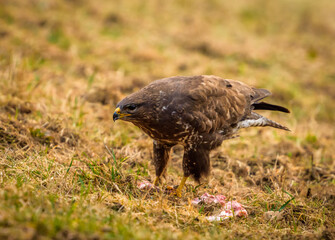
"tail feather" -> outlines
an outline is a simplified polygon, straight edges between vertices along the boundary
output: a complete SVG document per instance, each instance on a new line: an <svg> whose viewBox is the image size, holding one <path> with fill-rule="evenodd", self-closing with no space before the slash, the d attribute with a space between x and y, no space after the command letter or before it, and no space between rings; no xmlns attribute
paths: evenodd
<svg viewBox="0 0 335 240"><path fill-rule="evenodd" d="M264 127L268 126L284 130L289 131L290 131L290 129L276 122L265 117L260 115L253 112L249 119L246 119L238 123L238 128L258 127Z"/></svg>
<svg viewBox="0 0 335 240"><path fill-rule="evenodd" d="M288 131L292 131L290 129L285 126L282 125L276 122L271 120L264 117L262 117L266 119L267 123L265 126L268 126L284 130Z"/></svg>
<svg viewBox="0 0 335 240"><path fill-rule="evenodd" d="M264 102L258 102L251 105L254 107L253 110L266 110L279 111L287 113L291 113L290 112L287 108L280 106L271 104Z"/></svg>

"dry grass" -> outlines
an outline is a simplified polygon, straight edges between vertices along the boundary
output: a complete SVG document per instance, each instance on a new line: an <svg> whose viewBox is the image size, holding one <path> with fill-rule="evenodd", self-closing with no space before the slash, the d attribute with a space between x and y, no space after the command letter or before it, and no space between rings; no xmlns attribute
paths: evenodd
<svg viewBox="0 0 335 240"><path fill-rule="evenodd" d="M334 39L335 35L334 2L305 0L289 1L243 0L225 3L219 0L205 1L118 1L50 0L0 1L0 239L93 239L106 238L129 239L202 239L241 238L335 239L335 163L334 159L335 57ZM254 86L268 88L273 92L271 102L283 104L293 111L290 115L271 113L271 118L287 125L293 130L289 133L271 129L251 129L241 132L241 137L226 142L212 154L212 174L209 180L199 187L189 180L183 198L178 199L163 193L141 192L135 187L138 181L153 180L154 174L151 164L151 140L130 124L112 121L113 108L118 100L155 79L176 75L191 75L210 74L244 81ZM189 200L205 192L223 194L246 205L250 216L242 219L233 219L219 223L208 223L204 217L208 209L196 209ZM178 184L181 174L181 148L175 148L168 172L167 184ZM269 222L264 216L264 212L281 209L283 219Z"/></svg>

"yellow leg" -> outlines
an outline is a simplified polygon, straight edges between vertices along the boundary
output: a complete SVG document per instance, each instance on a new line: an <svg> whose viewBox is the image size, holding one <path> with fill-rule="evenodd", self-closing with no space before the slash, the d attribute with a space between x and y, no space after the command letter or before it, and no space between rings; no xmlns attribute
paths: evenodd
<svg viewBox="0 0 335 240"><path fill-rule="evenodd" d="M156 179L155 179L153 184L156 186L158 186L159 181L159 177L157 175Z"/></svg>
<svg viewBox="0 0 335 240"><path fill-rule="evenodd" d="M185 175L182 179L180 184L176 190L176 195L179 197L183 196L182 195L182 190L188 177L185 177Z"/></svg>

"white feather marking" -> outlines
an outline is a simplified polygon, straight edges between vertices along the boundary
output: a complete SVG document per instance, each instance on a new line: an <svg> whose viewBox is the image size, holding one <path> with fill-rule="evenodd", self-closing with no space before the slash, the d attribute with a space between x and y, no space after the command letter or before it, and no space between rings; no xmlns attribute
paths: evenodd
<svg viewBox="0 0 335 240"><path fill-rule="evenodd" d="M256 126L265 126L267 123L267 119L262 117L261 118L254 120L256 119L251 119L245 120L241 122L238 123L238 128L246 128Z"/></svg>
<svg viewBox="0 0 335 240"><path fill-rule="evenodd" d="M182 120L178 120L177 122L174 122L179 125L184 124L180 121Z"/></svg>

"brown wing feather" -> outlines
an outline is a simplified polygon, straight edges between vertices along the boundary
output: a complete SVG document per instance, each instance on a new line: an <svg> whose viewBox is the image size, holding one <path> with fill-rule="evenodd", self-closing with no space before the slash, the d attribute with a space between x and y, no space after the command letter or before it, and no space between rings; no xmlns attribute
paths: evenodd
<svg viewBox="0 0 335 240"><path fill-rule="evenodd" d="M184 101L183 105L188 107L187 111L184 115L184 120L189 120L189 123L193 126L200 132L213 132L222 129L227 128L241 120L242 118L250 113L250 108L251 104L271 94L269 91L262 89L258 89L252 88L245 84L237 81L227 80L213 76L200 76L192 81L197 81L197 87L189 88L185 84L185 89L192 89L182 92L188 96L182 101Z"/></svg>
<svg viewBox="0 0 335 240"><path fill-rule="evenodd" d="M271 104L264 102L258 102L253 104L253 109L256 110L267 110L278 111L287 113L291 113L290 112L287 108L277 105Z"/></svg>
<svg viewBox="0 0 335 240"><path fill-rule="evenodd" d="M140 121L132 120L134 124L141 128L153 138L161 139L163 138L170 141L178 141L188 135L193 131L199 133L213 133L231 129L240 121L246 118L251 113L252 105L271 94L268 90L262 89L256 89L238 81L224 79L214 76L200 75L202 76L182 77L173 77L157 80L153 82L141 90L130 95L119 103L120 106L124 105L129 102L142 105L141 112L138 112Z"/></svg>
<svg viewBox="0 0 335 240"><path fill-rule="evenodd" d="M257 102L271 95L271 92L265 89L260 89L248 87L251 89L252 89L251 96L251 102L252 104Z"/></svg>

